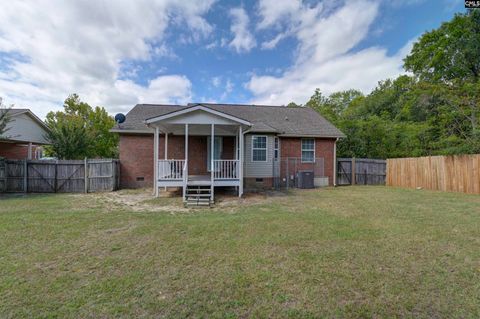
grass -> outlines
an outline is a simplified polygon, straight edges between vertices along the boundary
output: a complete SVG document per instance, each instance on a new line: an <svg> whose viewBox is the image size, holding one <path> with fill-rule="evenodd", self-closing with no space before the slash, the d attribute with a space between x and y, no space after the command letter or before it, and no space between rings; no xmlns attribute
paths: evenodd
<svg viewBox="0 0 480 319"><path fill-rule="evenodd" d="M250 205L241 205L233 209L195 210L185 213L131 211L122 205L113 206L95 195L41 195L0 200L0 317L24 318L171 317L219 318L270 317L302 318L325 317L396 317L435 318L450 317L471 318L480 317L480 197L459 194L360 186L295 192L290 196L272 198Z"/></svg>

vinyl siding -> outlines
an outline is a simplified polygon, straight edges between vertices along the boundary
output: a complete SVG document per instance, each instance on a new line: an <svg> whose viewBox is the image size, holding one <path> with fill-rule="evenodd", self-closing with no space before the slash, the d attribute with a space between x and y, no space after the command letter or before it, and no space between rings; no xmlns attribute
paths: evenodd
<svg viewBox="0 0 480 319"><path fill-rule="evenodd" d="M273 173L273 163L274 141L274 135L260 134L245 134L245 149L244 156L245 154L244 165L244 177L272 177ZM267 162L252 162L252 135L267 136Z"/></svg>
<svg viewBox="0 0 480 319"><path fill-rule="evenodd" d="M48 143L44 136L47 133L44 128L27 115L25 113L20 115L12 117L12 121L6 126L10 128L5 135L13 140L17 140L36 143L43 144Z"/></svg>

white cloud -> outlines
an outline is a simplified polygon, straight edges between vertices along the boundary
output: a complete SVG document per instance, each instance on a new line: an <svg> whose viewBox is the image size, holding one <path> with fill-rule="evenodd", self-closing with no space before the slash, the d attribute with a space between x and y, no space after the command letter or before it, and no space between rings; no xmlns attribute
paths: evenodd
<svg viewBox="0 0 480 319"><path fill-rule="evenodd" d="M276 47L279 42L287 36L287 33L280 33L272 39L268 41L264 41L261 45L261 48L264 49L272 49Z"/></svg>
<svg viewBox="0 0 480 319"><path fill-rule="evenodd" d="M115 85L112 93L120 92L120 96L112 94L108 94L105 99L113 104L121 105L122 101L131 101L134 103L165 103L184 104L190 101L191 97L191 83L185 76L175 75L167 75L165 76L160 76L150 81L147 87L141 86L129 80L119 80L115 82ZM132 108L132 103L126 103L125 108Z"/></svg>
<svg viewBox="0 0 480 319"><path fill-rule="evenodd" d="M230 10L230 15L232 19L231 31L234 35L233 40L229 44L229 46L235 49L237 53L248 52L256 46L256 41L254 37L248 29L250 21L247 14L243 8L234 8Z"/></svg>
<svg viewBox="0 0 480 319"><path fill-rule="evenodd" d="M122 61L147 61L154 55L174 57L174 53L163 42L166 29L172 24L186 26L193 41L204 38L212 32L212 26L202 17L212 5L213 0L205 1L146 0L126 1L105 0L101 1L5 1L0 12L0 52L14 57L0 72L0 96L5 97L5 102L31 108L41 116L45 115L49 110L61 107L63 99L70 93L76 92L89 103L103 105L111 112L124 111L139 101L164 102L181 100L191 96L191 85L189 80L181 75L164 75L150 81L149 86L143 87L118 77L128 73L121 74Z"/></svg>
<svg viewBox="0 0 480 319"><path fill-rule="evenodd" d="M388 55L386 49L379 47L372 47L361 50L353 50L358 44L368 36L369 29L378 14L378 1L355 0L347 2L341 7L331 7L328 2L321 3L314 7L302 6L294 15L290 15L289 28L299 42L295 60L291 67L278 76L253 75L245 87L254 94L253 103L263 104L287 104L292 101L299 103L305 103L317 87L327 94L337 91L354 88L367 92L374 88L378 81L387 78L396 76L402 73L402 59L405 55L406 49L401 50L393 56ZM276 19L272 17L262 22L267 25L275 24Z"/></svg>
<svg viewBox="0 0 480 319"><path fill-rule="evenodd" d="M225 100L232 91L233 91L234 85L231 81L232 80L228 79L227 80L225 84L224 92L222 94L220 99L223 100Z"/></svg>
<svg viewBox="0 0 480 319"><path fill-rule="evenodd" d="M217 77L213 77L211 81L212 85L217 88L220 86L221 82L221 77L219 76L215 76Z"/></svg>
<svg viewBox="0 0 480 319"><path fill-rule="evenodd" d="M257 27L259 29L265 29L269 27L277 25L282 19L291 19L291 16L298 12L302 6L301 0L290 0L286 1L270 0L260 0L258 5L259 9L259 13L262 17L261 21Z"/></svg>

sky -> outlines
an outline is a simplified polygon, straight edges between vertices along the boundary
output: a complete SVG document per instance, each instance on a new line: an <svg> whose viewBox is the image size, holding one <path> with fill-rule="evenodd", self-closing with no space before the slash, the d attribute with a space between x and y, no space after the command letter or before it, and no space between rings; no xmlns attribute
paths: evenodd
<svg viewBox="0 0 480 319"><path fill-rule="evenodd" d="M5 104L28 108L42 118L50 111L61 110L65 98L72 93L78 93L82 100L93 106L103 106L112 114L129 111L136 103L184 104L191 102L235 103L285 105L291 102L303 105L318 87L324 94L354 88L368 94L379 81L403 74L402 60L422 33L435 28L458 12L464 12L464 1L458 0L258 0L245 1L195 0L84 0L76 1L54 0L0 0L0 96Z"/></svg>

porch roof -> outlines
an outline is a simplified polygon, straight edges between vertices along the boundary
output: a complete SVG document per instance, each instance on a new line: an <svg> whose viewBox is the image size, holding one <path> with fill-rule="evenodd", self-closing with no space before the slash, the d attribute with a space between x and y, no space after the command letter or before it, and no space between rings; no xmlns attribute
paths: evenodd
<svg viewBox="0 0 480 319"><path fill-rule="evenodd" d="M186 123L197 124L205 124L216 123L224 125L233 124L237 124L251 126L252 124L248 121L239 117L223 112L201 104L196 104L179 109L163 114L148 118L144 121L147 125L164 122L174 124Z"/></svg>

